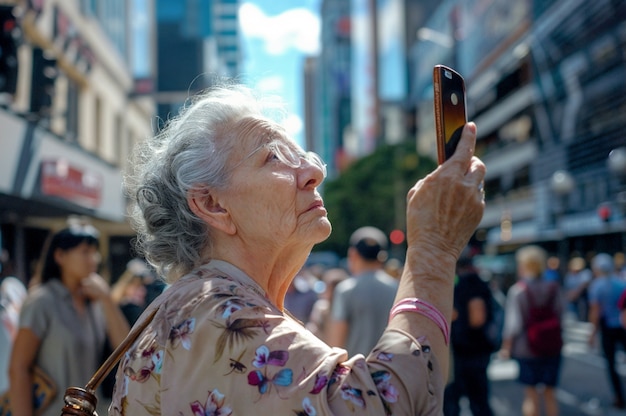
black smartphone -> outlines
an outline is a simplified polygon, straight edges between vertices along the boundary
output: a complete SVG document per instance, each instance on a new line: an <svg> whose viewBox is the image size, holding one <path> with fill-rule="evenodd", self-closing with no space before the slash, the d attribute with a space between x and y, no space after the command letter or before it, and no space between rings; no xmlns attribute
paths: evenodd
<svg viewBox="0 0 626 416"><path fill-rule="evenodd" d="M433 69L434 107L434 114L437 145L438 163L441 164L450 158L454 152L460 140L462 130L467 121L466 103L465 82L462 76L453 69L443 65L436 65Z"/></svg>

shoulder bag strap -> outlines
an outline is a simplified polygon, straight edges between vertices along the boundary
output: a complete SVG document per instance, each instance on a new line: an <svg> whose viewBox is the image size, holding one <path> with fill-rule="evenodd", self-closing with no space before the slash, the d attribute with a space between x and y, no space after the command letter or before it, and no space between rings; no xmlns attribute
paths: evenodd
<svg viewBox="0 0 626 416"><path fill-rule="evenodd" d="M129 348L137 339L139 335L143 332L153 319L159 307L155 307L140 325L136 326L111 354L93 375L89 382L86 384L85 389L89 391L95 391L101 383Z"/></svg>
<svg viewBox="0 0 626 416"><path fill-rule="evenodd" d="M104 379L123 355L137 339L153 319L159 308L158 306L151 311L141 323L132 330L94 374L84 388L74 387L68 387L65 392L64 399L65 404L61 412L61 416L94 416L98 414L95 411L97 403L96 390Z"/></svg>

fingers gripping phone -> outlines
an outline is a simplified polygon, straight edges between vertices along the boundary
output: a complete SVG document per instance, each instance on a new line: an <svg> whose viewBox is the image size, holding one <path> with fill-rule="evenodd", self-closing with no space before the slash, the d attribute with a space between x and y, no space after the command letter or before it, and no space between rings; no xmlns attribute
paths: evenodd
<svg viewBox="0 0 626 416"><path fill-rule="evenodd" d="M437 145L438 163L441 164L450 158L454 152L460 140L463 127L467 122L465 84L463 77L457 72L451 68L441 65L436 65L433 70L434 102L434 107L435 125Z"/></svg>

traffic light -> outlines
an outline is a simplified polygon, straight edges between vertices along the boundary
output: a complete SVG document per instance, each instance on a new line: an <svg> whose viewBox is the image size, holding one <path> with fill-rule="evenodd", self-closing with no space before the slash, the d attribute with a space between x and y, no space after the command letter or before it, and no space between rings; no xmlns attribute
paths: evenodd
<svg viewBox="0 0 626 416"><path fill-rule="evenodd" d="M17 49L17 44L15 34L17 30L17 24L15 15L13 13L13 7L9 6L0 6L0 92L4 92L12 94L16 92L18 68Z"/></svg>
<svg viewBox="0 0 626 416"><path fill-rule="evenodd" d="M404 243L405 239L405 234L402 230L398 229L393 229L395 230L392 230L389 236L390 241L394 244L398 245Z"/></svg>
<svg viewBox="0 0 626 416"><path fill-rule="evenodd" d="M54 94L55 81L58 73L57 68L57 63L55 58L47 56L45 52L39 48L33 48L33 66L31 90L31 112L36 113L42 116L49 116L49 112L51 108Z"/></svg>
<svg viewBox="0 0 626 416"><path fill-rule="evenodd" d="M602 222L607 223L610 221L612 213L610 204L606 203L603 203L599 205L597 209L597 213Z"/></svg>

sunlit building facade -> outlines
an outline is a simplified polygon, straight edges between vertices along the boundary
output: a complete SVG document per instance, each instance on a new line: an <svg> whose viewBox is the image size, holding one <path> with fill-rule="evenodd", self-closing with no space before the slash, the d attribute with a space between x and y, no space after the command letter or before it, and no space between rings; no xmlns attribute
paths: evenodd
<svg viewBox="0 0 626 416"><path fill-rule="evenodd" d="M11 260L16 275L26 281L31 277L45 239L50 231L64 226L69 215L83 216L101 230L104 259L109 257L110 242L121 236L126 239L132 232L126 221L126 202L121 187L122 174L132 147L152 132L151 119L155 113L151 96L138 93L131 62L129 25L131 20L131 11L122 0L68 2L51 0L44 2L4 2L0 5L3 51L1 70L0 147L0 209L1 245ZM106 263L103 271L111 271L111 263Z"/></svg>
<svg viewBox="0 0 626 416"><path fill-rule="evenodd" d="M478 125L477 154L485 161L487 168L486 184L487 208L476 237L486 251L496 254L510 253L522 244L538 243L565 261L573 252L583 255L599 251L613 253L626 249L626 168L624 164L626 118L626 53L626 3L604 0L590 3L579 0L523 1L511 2L499 0L482 9L479 1L444 1L428 22L414 46L415 62L412 95L417 104L418 121L417 146L419 151L434 156L432 117L431 72L433 64L442 63L455 66L467 80L469 117Z"/></svg>
<svg viewBox="0 0 626 416"><path fill-rule="evenodd" d="M350 0L323 0L320 7L320 15L322 24L320 42L323 46L318 57L310 58L306 67L305 94L307 114L306 119L307 124L305 141L308 148L319 153L328 164L329 177L335 177L346 163L344 136L348 134L352 121L352 77L351 70L352 56L351 15Z"/></svg>

